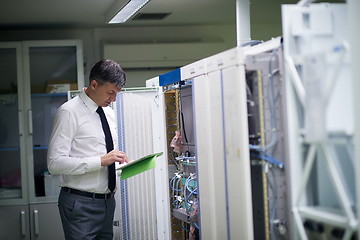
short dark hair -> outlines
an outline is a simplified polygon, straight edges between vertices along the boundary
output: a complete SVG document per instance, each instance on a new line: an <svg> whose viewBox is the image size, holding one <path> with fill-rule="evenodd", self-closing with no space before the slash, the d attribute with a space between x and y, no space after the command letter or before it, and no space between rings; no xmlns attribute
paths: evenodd
<svg viewBox="0 0 360 240"><path fill-rule="evenodd" d="M118 63L112 60L108 59L104 59L99 61L92 67L89 77L89 82L93 81L91 80L95 80L101 85L102 85L106 83L110 83L115 84L115 86L119 88L123 88L125 85L126 81L126 77L125 73L121 67Z"/></svg>

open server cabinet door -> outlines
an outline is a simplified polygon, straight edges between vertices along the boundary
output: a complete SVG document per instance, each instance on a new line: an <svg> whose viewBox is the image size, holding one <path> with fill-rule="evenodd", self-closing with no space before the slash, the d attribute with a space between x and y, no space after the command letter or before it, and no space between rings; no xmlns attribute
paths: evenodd
<svg viewBox="0 0 360 240"><path fill-rule="evenodd" d="M156 167L124 180L121 180L119 175L117 182L118 189L116 193L117 206L116 206L114 222L114 239L169 239L169 207L166 206L168 195L167 170L167 164L165 167L164 158L165 157L161 156L156 159ZM119 142L119 150L126 152L130 159L137 159L149 154L156 152L164 152L164 147L161 142L164 138L161 134L163 132L162 126L165 126L163 116L163 106L161 100L157 100L157 90L152 88L139 88L135 89L125 89L118 94L115 108L117 117Z"/></svg>

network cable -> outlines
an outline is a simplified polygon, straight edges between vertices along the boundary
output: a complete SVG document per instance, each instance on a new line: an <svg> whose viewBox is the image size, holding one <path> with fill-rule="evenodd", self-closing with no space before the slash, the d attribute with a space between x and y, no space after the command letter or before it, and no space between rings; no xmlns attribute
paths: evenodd
<svg viewBox="0 0 360 240"><path fill-rule="evenodd" d="M283 162L281 162L276 159L270 155L265 152L261 151L258 152L260 153L250 153L253 155L263 160L265 160L265 161L275 165L278 166L278 167L283 169L285 167Z"/></svg>
<svg viewBox="0 0 360 240"><path fill-rule="evenodd" d="M194 178L193 174L189 174L191 175L186 179L184 187L184 191L183 192L185 200L185 206L186 210L191 210L191 209L193 202L190 198L193 194L197 194L197 189L196 187L193 189L190 188L189 184L191 181L195 181ZM187 196L187 192L185 191L189 191L189 193Z"/></svg>

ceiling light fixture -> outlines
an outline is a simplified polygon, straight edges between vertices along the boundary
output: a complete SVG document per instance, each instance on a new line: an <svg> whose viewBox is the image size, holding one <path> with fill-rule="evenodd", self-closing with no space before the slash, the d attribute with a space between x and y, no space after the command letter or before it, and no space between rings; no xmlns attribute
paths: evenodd
<svg viewBox="0 0 360 240"><path fill-rule="evenodd" d="M123 23L127 21L129 19L143 7L151 0L119 0L121 1L116 1L107 12L105 15L106 19L109 24L119 23ZM119 9L121 10L116 10Z"/></svg>

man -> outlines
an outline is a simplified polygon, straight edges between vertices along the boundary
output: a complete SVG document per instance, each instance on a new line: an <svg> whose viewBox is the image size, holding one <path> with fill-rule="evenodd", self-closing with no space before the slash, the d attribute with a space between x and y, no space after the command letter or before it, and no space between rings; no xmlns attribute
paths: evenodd
<svg viewBox="0 0 360 240"><path fill-rule="evenodd" d="M59 197L59 209L66 240L95 239L113 239L113 220L115 207L114 186L110 186L115 179L115 173L114 166L116 162L121 163L128 162L127 154L117 150L117 134L115 118L113 110L107 106L116 100L116 95L126 83L125 74L119 64L110 60L101 60L94 65L89 76L89 84L79 95L65 103L60 107L54 120L53 129L48 151L48 168L51 174L60 174L61 191Z"/></svg>

